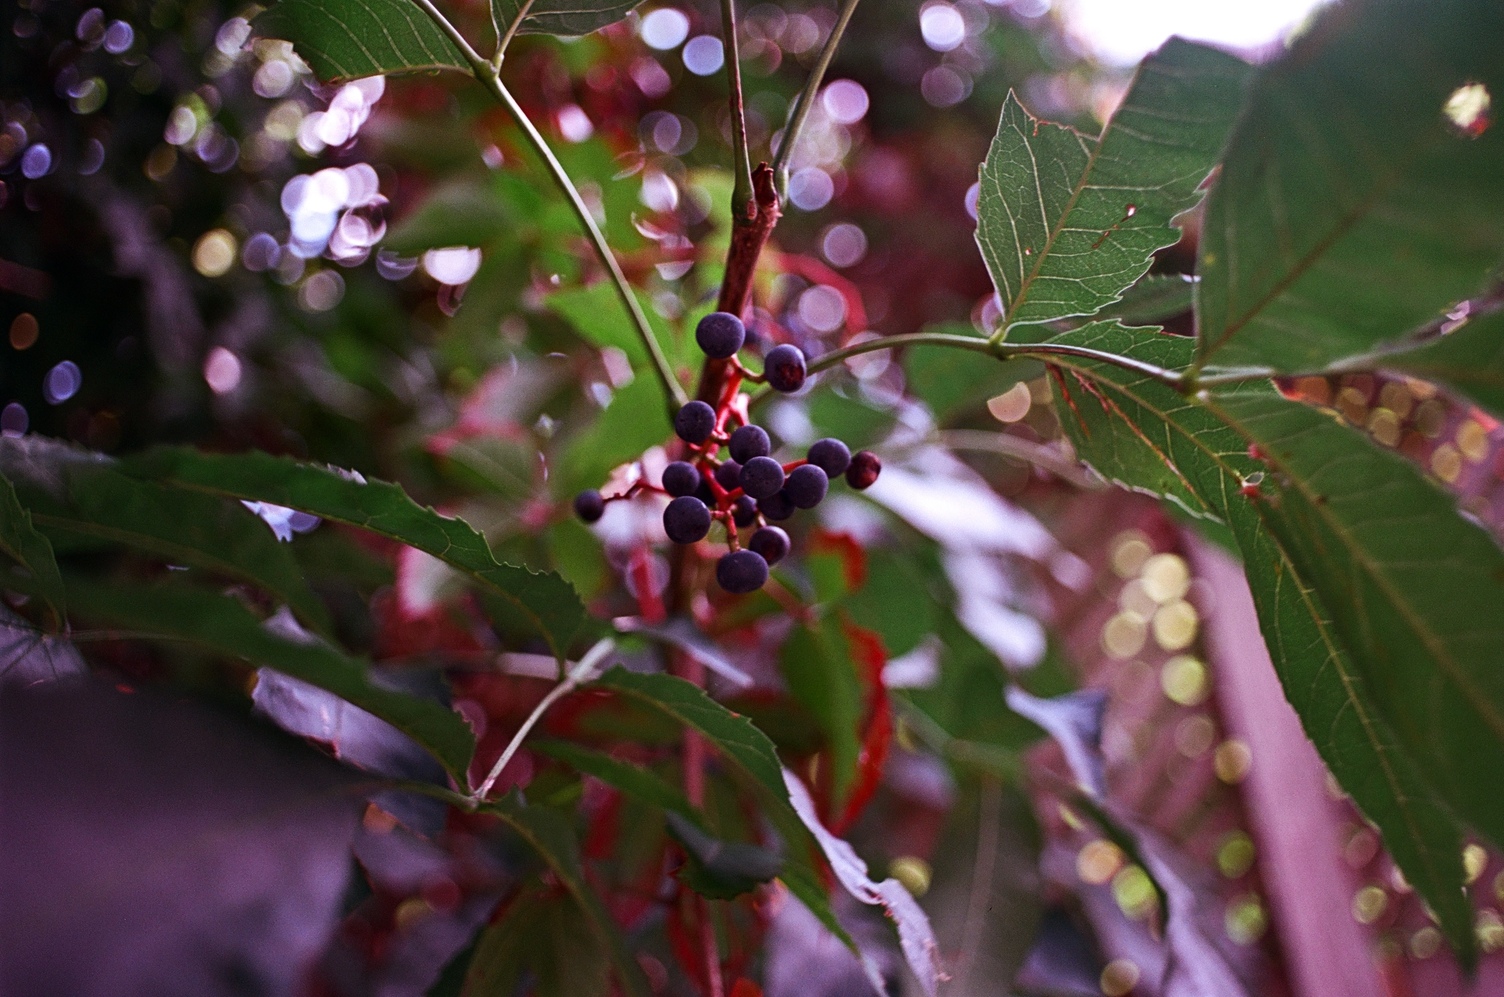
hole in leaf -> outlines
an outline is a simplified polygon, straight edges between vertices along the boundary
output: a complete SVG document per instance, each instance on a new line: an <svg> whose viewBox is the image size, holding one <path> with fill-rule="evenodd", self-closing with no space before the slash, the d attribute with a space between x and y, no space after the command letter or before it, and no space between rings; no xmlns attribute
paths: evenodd
<svg viewBox="0 0 1504 997"><path fill-rule="evenodd" d="M1443 107L1443 113L1460 134L1469 138L1476 138L1482 135L1490 125L1492 120L1491 113L1492 97L1487 87L1480 83L1470 83L1457 88L1448 98Z"/></svg>

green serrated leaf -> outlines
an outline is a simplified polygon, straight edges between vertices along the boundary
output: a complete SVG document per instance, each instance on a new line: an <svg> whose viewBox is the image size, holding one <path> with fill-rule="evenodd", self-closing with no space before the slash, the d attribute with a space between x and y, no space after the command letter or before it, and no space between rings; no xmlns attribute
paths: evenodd
<svg viewBox="0 0 1504 997"><path fill-rule="evenodd" d="M434 556L518 609L540 632L560 658L586 615L582 604L571 586L555 573L538 573L526 568L496 561L485 538L462 520L443 516L414 502L400 486L342 471L257 452L229 455L206 454L185 448L160 448L131 458L121 464L126 473L182 489L269 502L374 532Z"/></svg>
<svg viewBox="0 0 1504 997"><path fill-rule="evenodd" d="M1226 522L1238 540L1262 630L1284 690L1324 761L1361 809L1380 828L1387 846L1407 878L1434 909L1450 942L1465 961L1475 952L1470 910L1462 896L1461 828L1440 800L1451 797L1434 765L1423 765L1412 741L1400 737L1380 704L1378 684L1387 680L1354 657L1334 621L1332 603L1353 597L1342 589L1317 591L1313 582L1261 519L1274 511L1270 503L1241 495L1241 484L1269 470L1249 454L1250 438L1216 412L1152 380L1107 364L1070 359L1061 364L1071 399L1060 398L1061 417L1080 454L1110 480L1174 500L1194 514ZM1185 368L1192 358L1193 344L1188 339L1101 322L1056 337L1056 341L1125 355L1170 370ZM1298 410L1264 382L1218 397L1219 401L1244 395ZM1373 449L1351 433L1344 444L1355 453ZM1411 666L1429 673L1429 663Z"/></svg>
<svg viewBox="0 0 1504 997"><path fill-rule="evenodd" d="M1504 255L1504 129L1494 126L1471 138L1449 123L1442 110L1454 90L1470 82L1487 85L1496 103L1504 93L1504 7L1491 0L1376 0L1332 6L1281 60L1262 70L1250 89L1249 103L1229 144L1221 174L1208 202L1200 250L1200 363L1227 367L1264 367L1293 372L1311 370L1398 338L1479 289Z"/></svg>
<svg viewBox="0 0 1504 997"><path fill-rule="evenodd" d="M511 797L481 807L483 811L497 815L530 846L549 867L555 877L570 895L599 946L609 953L624 991L633 997L647 997L649 987L639 965L627 950L619 932L598 897L586 883L575 833L568 818L558 812L535 806L525 806Z"/></svg>
<svg viewBox="0 0 1504 997"><path fill-rule="evenodd" d="M1010 93L1003 108L999 127L981 171L977 240L1003 303L1005 327L1089 315L1114 302L1147 271L1154 251L1176 243L1181 235L1170 220L1199 202L1199 188L1213 167L1236 114L1249 67L1231 56L1174 38L1141 65L1133 86L1098 141L1031 116Z"/></svg>
<svg viewBox="0 0 1504 997"><path fill-rule="evenodd" d="M1447 335L1426 342L1412 349L1373 357L1373 366L1400 372L1442 385L1496 416L1504 419L1504 312L1470 320Z"/></svg>
<svg viewBox="0 0 1504 997"><path fill-rule="evenodd" d="M187 565L251 583L287 603L302 621L324 634L330 631L325 607L309 587L289 546L278 542L267 525L240 504L179 491L130 477L115 460L39 437L0 439L0 471L12 482L21 501L30 511L33 524L56 544L65 541L107 542L136 548L176 564Z"/></svg>
<svg viewBox="0 0 1504 997"><path fill-rule="evenodd" d="M450 69L470 72L470 66L458 48L413 0L281 0L253 20L253 27L260 37L286 39L324 82L343 81L384 74Z"/></svg>
<svg viewBox="0 0 1504 997"><path fill-rule="evenodd" d="M765 814L784 841L785 862L779 878L844 944L855 945L831 912L828 897L808 857L815 845L790 803L779 760L771 741L746 718L731 712L691 683L670 675L633 673L616 666L591 684L595 687L611 689L706 737L719 754L759 788L767 806Z"/></svg>
<svg viewBox="0 0 1504 997"><path fill-rule="evenodd" d="M113 585L70 577L67 588L76 612L141 634L190 644L223 656L269 667L328 691L393 725L435 756L455 779L463 782L474 747L474 736L461 716L439 703L382 688L368 681L366 664L315 638L298 639L274 632L238 600L183 584Z"/></svg>
<svg viewBox="0 0 1504 997"><path fill-rule="evenodd" d="M565 763L579 772L596 778L640 801L698 822L701 818L681 791L650 769L570 742L538 740L529 742L529 750Z"/></svg>
<svg viewBox="0 0 1504 997"><path fill-rule="evenodd" d="M30 513L21 503L11 482L0 474L0 550L7 554L31 574L39 596L52 608L59 620L66 618L66 597L52 547L48 540L34 528Z"/></svg>
<svg viewBox="0 0 1504 997"><path fill-rule="evenodd" d="M1321 593L1376 702L1400 739L1462 815L1495 841L1504 841L1504 800L1496 791L1497 774L1504 770L1504 645L1504 553L1492 537L1457 514L1454 498L1430 482L1407 459L1368 443L1360 434L1315 410L1266 391L1214 396L1207 405L1237 431L1262 449L1271 468L1267 500L1256 503L1262 519L1304 577Z"/></svg>
<svg viewBox="0 0 1504 997"><path fill-rule="evenodd" d="M643 0L536 0L523 15L524 0L491 0L493 20L498 30L503 33L522 16L522 22L516 33L523 34L533 33L563 36L578 36L588 34L621 20L640 4Z"/></svg>

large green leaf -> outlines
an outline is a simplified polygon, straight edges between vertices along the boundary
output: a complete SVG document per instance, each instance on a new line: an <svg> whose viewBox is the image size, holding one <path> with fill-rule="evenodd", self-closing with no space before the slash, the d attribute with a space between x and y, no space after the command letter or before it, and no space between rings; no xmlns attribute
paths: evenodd
<svg viewBox="0 0 1504 997"><path fill-rule="evenodd" d="M383 74L445 69L469 71L469 65L458 48L413 0L281 0L253 20L257 35L288 40L322 81L341 81Z"/></svg>
<svg viewBox="0 0 1504 997"><path fill-rule="evenodd" d="M1411 350L1374 357L1374 365L1408 374L1443 385L1498 417L1504 418L1504 312L1469 321L1449 334L1427 342Z"/></svg>
<svg viewBox="0 0 1504 997"><path fill-rule="evenodd" d="M620 934L601 901L586 882L575 832L568 818L555 811L536 806L524 806L513 797L482 806L483 811L498 816L531 847L548 866L553 875L572 898L597 945L610 954L624 991L631 997L645 997L649 992L647 981L636 961L627 950Z"/></svg>
<svg viewBox="0 0 1504 997"><path fill-rule="evenodd" d="M1270 465L1269 500L1257 503L1263 519L1301 573L1319 591L1346 646L1350 648L1374 698L1398 736L1461 814L1495 841L1504 841L1504 797L1498 793L1498 776L1504 769L1504 650L1504 553L1490 535L1457 514L1454 497L1437 488L1401 455L1367 444L1357 433L1313 409L1286 401L1271 391L1214 397L1210 404L1224 420L1263 451Z"/></svg>
<svg viewBox="0 0 1504 997"><path fill-rule="evenodd" d="M525 3L520 0L492 0L492 15L498 30L504 32L521 17L522 22L516 33L539 33L566 36L576 36L588 34L622 19L640 4L643 0L536 0L524 11Z"/></svg>
<svg viewBox="0 0 1504 997"><path fill-rule="evenodd" d="M1200 259L1200 362L1225 367L1270 367L1282 371L1310 370L1400 336L1479 289L1504 252L1504 130L1495 125L1474 139L1449 123L1442 109L1456 89L1472 82L1487 85L1496 105L1504 95L1504 6L1493 0L1371 0L1334 5L1280 61L1263 70L1251 88L1250 103L1229 144L1222 171L1208 202Z"/></svg>
<svg viewBox="0 0 1504 997"><path fill-rule="evenodd" d="M655 378L643 372L630 383L614 392L605 409L598 414L592 424L566 442L566 449L559 463L562 472L561 491L567 494L583 488L599 488L613 468L637 458L648 448L664 441L670 433L670 425L665 414L664 395Z"/></svg>
<svg viewBox="0 0 1504 997"><path fill-rule="evenodd" d="M1113 302L1148 270L1153 252L1178 241L1180 234L1170 219L1198 203L1200 186L1213 167L1236 115L1248 67L1236 58L1174 38L1141 65L1134 85L1098 141L1032 116L1010 94L1004 104L999 127L981 171L977 239L1003 303L1005 326L1042 323L1072 316L1090 315Z"/></svg>
<svg viewBox="0 0 1504 997"><path fill-rule="evenodd" d="M369 681L365 663L316 638L277 632L233 598L183 584L111 585L70 577L67 589L76 612L140 635L189 644L222 656L272 668L328 691L393 725L435 756L455 779L463 783L474 746L474 736L459 714L434 701L385 689Z"/></svg>
<svg viewBox="0 0 1504 997"><path fill-rule="evenodd" d="M21 503L11 482L0 474L0 550L7 554L31 574L39 595L54 611L61 620L66 614L66 601L62 582L51 545L47 539L34 528L30 513Z"/></svg>
<svg viewBox="0 0 1504 997"><path fill-rule="evenodd" d="M765 813L785 843L784 866L778 877L830 930L850 946L853 942L831 913L828 896L807 858L813 842L790 802L781 767L772 742L747 718L731 712L696 686L677 677L661 674L638 674L616 666L594 682L593 687L610 689L704 736L719 754L758 788L766 805Z"/></svg>
<svg viewBox="0 0 1504 997"><path fill-rule="evenodd" d="M1318 593L1292 557L1265 527L1261 517L1279 512L1269 500L1244 497L1240 486L1269 469L1249 454L1250 438L1213 410L1146 377L1103 363L1061 358L1073 401L1062 400L1062 419L1082 457L1110 480L1177 501L1195 514L1225 521L1237 538L1265 640L1287 696L1324 761L1365 814L1380 828L1390 852L1408 879L1435 910L1453 946L1466 956L1474 948L1470 912L1462 893L1461 828L1440 802L1444 786L1411 741L1400 739L1380 703L1378 686L1387 679L1354 659L1334 622L1329 603L1354 597L1340 589ZM1055 341L1113 352L1168 369L1181 369L1192 359L1192 342L1145 329L1129 330L1104 321L1058 336ZM1279 398L1266 384L1219 397L1220 403L1246 396L1321 420L1325 417ZM1340 441L1340 451L1383 456L1350 432ZM1410 663L1423 674L1432 670L1428 662Z"/></svg>
<svg viewBox="0 0 1504 997"><path fill-rule="evenodd" d="M329 627L325 609L308 585L289 545L278 542L267 525L238 503L179 491L129 476L115 460L34 436L0 440L0 472L10 479L37 528L55 543L107 541L133 547L177 564L190 565L256 585L285 602L307 624L327 634Z"/></svg>
<svg viewBox="0 0 1504 997"><path fill-rule="evenodd" d="M443 516L414 502L399 485L365 478L355 473L256 452L219 456L182 448L161 448L130 458L121 465L127 473L182 489L270 502L383 535L434 556L514 606L539 630L559 657L585 617L584 606L571 586L555 573L536 573L526 568L496 561L485 538L462 520Z"/></svg>
<svg viewBox="0 0 1504 997"><path fill-rule="evenodd" d="M646 348L634 324L622 308L613 286L605 281L586 286L573 287L554 292L545 299L547 305L572 325L583 339L598 347L616 347L625 352L634 371L648 371L650 362ZM672 362L683 365L685 361L678 339L655 311L651 308L644 310L656 339L666 350Z"/></svg>

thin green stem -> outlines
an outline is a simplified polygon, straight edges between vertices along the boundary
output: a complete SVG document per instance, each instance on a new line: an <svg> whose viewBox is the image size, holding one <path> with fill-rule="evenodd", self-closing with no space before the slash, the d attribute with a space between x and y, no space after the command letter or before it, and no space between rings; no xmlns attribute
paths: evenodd
<svg viewBox="0 0 1504 997"><path fill-rule="evenodd" d="M780 198L786 198L790 158L830 63L857 5L860 0L843 0L837 21L820 52L804 88L799 94L779 146L773 165L774 173Z"/></svg>
<svg viewBox="0 0 1504 997"><path fill-rule="evenodd" d="M754 196L745 120L744 102L739 51L738 26L734 0L721 0L722 26L728 82L734 164L733 212L750 217L749 212L755 209L752 203Z"/></svg>
<svg viewBox="0 0 1504 997"><path fill-rule="evenodd" d="M1239 384L1252 381L1265 380L1277 376L1278 372L1270 368L1251 368L1219 370L1212 373L1203 373L1193 368L1184 375L1184 393L1191 394L1205 388ZM1333 374L1339 371L1328 371Z"/></svg>
<svg viewBox="0 0 1504 997"><path fill-rule="evenodd" d="M490 71L493 75L499 74L507 49L519 30L523 22L529 15L534 0L524 0L524 2L511 22L503 28L499 23L495 25L498 35L498 43L489 65Z"/></svg>
<svg viewBox="0 0 1504 997"><path fill-rule="evenodd" d="M545 165L553 181L570 205L590 240L597 256L610 275L616 292L649 356L668 402L671 414L688 400L683 388L677 381L642 309L605 237L572 180L532 121L500 79L497 70L474 49L453 24L428 0L414 0L451 40L469 63L476 79L502 104Z"/></svg>
<svg viewBox="0 0 1504 997"><path fill-rule="evenodd" d="M539 702L514 735L471 798L476 803L483 803L500 775L519 749L526 737L548 709L558 700L594 676L597 665L615 649L615 642L608 638L596 643L553 689Z"/></svg>
<svg viewBox="0 0 1504 997"><path fill-rule="evenodd" d="M998 343L985 339L944 333L913 333L877 338L855 343L823 355L808 363L807 370L810 374L818 373L855 356L878 351L914 345L931 345L962 349L991 356L1000 360L1027 358L1044 359L1054 356L1064 356L1104 363L1137 373L1167 386L1183 394L1192 394L1206 383L1188 380L1185 373L1172 371L1125 356L1089 348L1056 343L1018 344ZM771 389L765 389L751 398L749 405L754 408L765 402ZM1253 379L1251 375L1243 380Z"/></svg>

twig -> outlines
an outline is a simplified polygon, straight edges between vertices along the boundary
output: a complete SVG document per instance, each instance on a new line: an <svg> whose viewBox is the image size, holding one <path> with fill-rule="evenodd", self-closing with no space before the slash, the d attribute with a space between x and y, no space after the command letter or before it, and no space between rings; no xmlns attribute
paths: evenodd
<svg viewBox="0 0 1504 997"><path fill-rule="evenodd" d="M773 167L780 196L786 196L789 174L789 163L793 149L804 126L816 94L859 0L844 0L835 25L821 50L804 88L799 94L778 148Z"/></svg>
<svg viewBox="0 0 1504 997"><path fill-rule="evenodd" d="M572 180L539 131L500 79L497 68L477 53L453 24L428 0L414 0L456 46L470 65L474 76L505 108L536 153L543 161L552 180L565 197L586 233L600 261L610 276L617 294L649 356L669 404L670 415L688 400L685 392L674 376L641 307L608 243Z"/></svg>
<svg viewBox="0 0 1504 997"><path fill-rule="evenodd" d="M745 121L744 101L740 65L738 27L734 0L721 0L722 25L729 92L734 168L733 212L737 215L755 215L756 211Z"/></svg>
<svg viewBox="0 0 1504 997"><path fill-rule="evenodd" d="M489 65L492 75L498 74L504 61L505 53L524 21L528 16L535 0L524 0L515 17L505 28L494 20L495 4L492 5L493 15L493 23L498 35L498 44Z"/></svg>
<svg viewBox="0 0 1504 997"><path fill-rule="evenodd" d="M484 780L470 797L477 803L483 802L506 766L520 748L523 741L544 714L556 701L569 693L592 677L597 664L614 650L615 642L608 638L597 642L552 690L537 705L516 732Z"/></svg>

